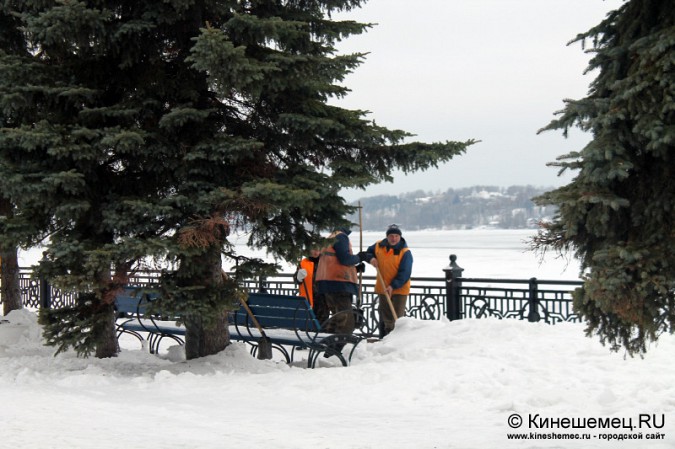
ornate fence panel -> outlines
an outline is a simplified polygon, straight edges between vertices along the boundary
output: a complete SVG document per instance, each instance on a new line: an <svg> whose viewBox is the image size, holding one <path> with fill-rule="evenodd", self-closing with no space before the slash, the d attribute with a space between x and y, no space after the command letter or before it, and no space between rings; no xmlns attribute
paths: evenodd
<svg viewBox="0 0 675 449"><path fill-rule="evenodd" d="M412 278L411 283L411 291L408 299L407 308L407 316L428 320L437 320L447 315L446 298L446 286L445 281L441 278Z"/></svg>
<svg viewBox="0 0 675 449"><path fill-rule="evenodd" d="M37 279L32 276L32 270L26 269L20 269L19 284L24 307L31 309L38 309L42 307L48 307L59 308L73 303L76 299L74 293L66 292L54 287L41 280Z"/></svg>
<svg viewBox="0 0 675 449"><path fill-rule="evenodd" d="M533 322L544 321L550 324L561 322L578 322L579 318L572 308L572 293L573 289L582 285L581 281L556 281L531 279L527 280L466 278L459 278L454 281L458 284L462 318L484 318L488 317L524 319Z"/></svg>
<svg viewBox="0 0 675 449"><path fill-rule="evenodd" d="M129 282L130 285L139 286L148 286L157 285L159 277L160 277L161 271L157 270L147 270L135 272L130 275Z"/></svg>
<svg viewBox="0 0 675 449"><path fill-rule="evenodd" d="M477 319L491 317L502 319L526 319L532 322L542 321L552 324L563 322L577 322L579 318L572 308L572 291L582 285L582 281L565 281L557 280L468 278L462 277L463 269L457 265L454 254L450 259L450 266L444 269L445 278L413 278L407 306L407 316L428 320L437 320L444 316L452 320L470 318ZM24 306L35 309L42 307L62 307L75 301L75 294L65 293L33 277L30 270L22 269L20 283ZM375 276L363 276L362 297L357 302L366 320L361 330L376 333L378 321L378 297L374 292ZM279 294L297 294L297 286L294 282L291 274L281 274L271 277L245 280L242 285L251 291L262 291ZM141 286L156 285L160 272L155 270L132 273L128 284Z"/></svg>
<svg viewBox="0 0 675 449"><path fill-rule="evenodd" d="M558 322L579 322L580 318L573 309L573 291L584 284L580 281L561 281L539 280L537 282L538 287L537 294L539 308L544 311L543 319L548 323L554 324Z"/></svg>
<svg viewBox="0 0 675 449"><path fill-rule="evenodd" d="M19 278L19 284L24 307L38 309L41 305L41 292L42 288L40 280L31 278L32 270L22 269L21 268Z"/></svg>

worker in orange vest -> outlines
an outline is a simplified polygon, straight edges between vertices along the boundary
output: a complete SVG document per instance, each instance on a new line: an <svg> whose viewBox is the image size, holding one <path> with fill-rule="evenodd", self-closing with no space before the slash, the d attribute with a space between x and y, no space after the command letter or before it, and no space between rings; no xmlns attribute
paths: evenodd
<svg viewBox="0 0 675 449"><path fill-rule="evenodd" d="M379 304L378 309L380 318L379 323L380 337L382 338L391 332L395 326L395 319L387 303L387 295L391 300L396 314L396 318L405 316L406 304L410 289L410 280L413 262L413 258L400 229L397 225L390 225L386 232L386 238L375 243L366 250L367 257L364 259L380 271L376 284L375 289L379 296Z"/></svg>
<svg viewBox="0 0 675 449"><path fill-rule="evenodd" d="M315 277L315 303L317 303L318 296L321 295L331 315L330 320L324 330L330 333L351 334L355 328L355 319L352 306L352 299L354 295L358 295L357 273L365 268L363 263L366 253L357 255L353 254L352 246L349 239L350 229L345 226L334 231L329 237L330 243L322 249ZM334 349L339 352L345 343L339 343ZM327 350L326 355L331 355Z"/></svg>
<svg viewBox="0 0 675 449"><path fill-rule="evenodd" d="M318 264L320 253L319 249L311 249L309 252L309 256L305 257L301 260L300 265L294 276L295 281L299 284L299 296L306 297L313 308L315 303L314 298L314 278Z"/></svg>

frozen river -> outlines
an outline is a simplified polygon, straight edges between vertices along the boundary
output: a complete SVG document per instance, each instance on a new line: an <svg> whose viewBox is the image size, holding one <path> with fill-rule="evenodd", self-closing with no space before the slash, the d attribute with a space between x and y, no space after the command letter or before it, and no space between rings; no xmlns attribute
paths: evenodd
<svg viewBox="0 0 675 449"><path fill-rule="evenodd" d="M463 277L511 278L526 279L533 277L540 279L552 279L579 280L579 262L572 258L556 258L551 252L542 261L537 254L529 250L528 240L537 232L531 229L519 230L477 229L474 230L428 230L403 232L403 236L406 240L414 257L413 277L444 277L443 269L449 265L449 256L454 253L457 257L457 264L464 269ZM386 236L383 232L363 232L363 245L364 249ZM239 245L242 255L259 257L271 261L264 251L254 251ZM355 230L350 236L354 252L359 251L359 233ZM290 265L281 263L285 271L291 270ZM365 274L374 274L370 268Z"/></svg>
<svg viewBox="0 0 675 449"><path fill-rule="evenodd" d="M532 278L578 280L579 264L575 259L556 258L554 254L548 254L542 261L536 253L529 251L527 240L535 234L533 229L520 230L481 229L467 230L434 230L408 231L404 229L403 234L412 252L414 260L413 277L444 277L443 269L449 265L449 256L453 254L457 255L457 264L464 269L463 277L509 278L526 279ZM245 236L242 236L235 242L240 254L250 257L257 257L270 262L274 260L262 250L253 250L244 246ZM20 266L29 266L37 261L41 253L40 249L20 253ZM363 249L384 237L384 232L363 232ZM359 233L355 230L350 237L355 252L359 250ZM277 261L282 267L285 273L294 269L290 264ZM370 275L374 274L370 268L365 274ZM229 265L225 263L225 268L230 269Z"/></svg>

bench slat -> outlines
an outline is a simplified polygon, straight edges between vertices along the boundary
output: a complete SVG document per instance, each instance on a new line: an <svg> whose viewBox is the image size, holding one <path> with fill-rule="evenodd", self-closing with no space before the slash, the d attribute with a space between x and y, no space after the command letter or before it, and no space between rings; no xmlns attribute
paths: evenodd
<svg viewBox="0 0 675 449"><path fill-rule="evenodd" d="M247 303L250 307L257 306L280 307L286 307L295 309L304 305L308 308L311 308L306 298L300 296L282 295L277 295L262 293L249 293Z"/></svg>
<svg viewBox="0 0 675 449"><path fill-rule="evenodd" d="M263 328L276 328L294 330L296 329L304 331L316 332L320 331L320 326L316 320L302 319L296 319L255 314L255 317ZM236 320L236 324L246 326L255 327L248 316L237 313Z"/></svg>

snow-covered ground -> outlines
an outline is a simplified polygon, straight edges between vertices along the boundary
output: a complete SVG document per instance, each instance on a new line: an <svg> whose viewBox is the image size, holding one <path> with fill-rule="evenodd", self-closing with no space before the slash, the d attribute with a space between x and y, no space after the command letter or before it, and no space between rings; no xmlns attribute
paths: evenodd
<svg viewBox="0 0 675 449"><path fill-rule="evenodd" d="M595 340L584 337L582 324L545 325L512 320L423 321L407 318L400 319L394 332L380 342L359 345L351 367L339 367L329 358L313 370L274 361L260 361L250 356L243 344L234 344L218 355L186 362L176 347L158 358L140 349L136 342L125 339L120 357L106 360L76 358L72 352L53 357L53 349L42 346L34 314L27 311L11 312L0 326L0 381L2 448L74 449L79 448L209 449L232 448L574 448L675 448L675 338L665 335L643 360L609 352ZM574 441L564 439L510 440L508 434L543 435L575 434L589 439ZM607 440L608 436L643 438L638 440ZM585 428L571 428L571 424L584 422ZM646 438L656 434L665 436L656 441Z"/></svg>
<svg viewBox="0 0 675 449"><path fill-rule="evenodd" d="M342 368L332 359L321 359L318 369L306 369L300 362L291 367L276 360L260 361L250 356L244 344L235 343L218 355L186 362L180 347L164 347L160 356L149 355L131 338L121 340L123 351L114 360L82 359L70 353L53 356L54 349L43 346L34 313L26 311L11 312L0 325L0 448L76 449L81 448L205 449L236 448L407 448L603 448L675 448L675 337L667 334L651 346L645 358L631 358L601 346L595 338L585 338L582 324L563 323L554 326L511 320L422 321L403 317L394 332L380 342L360 344L350 367ZM444 231L424 234L404 233L414 251L417 276L425 276L447 263L447 256L454 252L467 277L491 276L560 278L561 261L532 265L533 255L523 252L520 232L504 231L501 235ZM526 441L510 439L510 433L535 438L556 437ZM382 236L378 233L364 236L365 244ZM569 434L588 439L569 440Z"/></svg>

